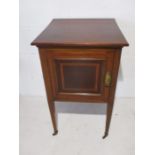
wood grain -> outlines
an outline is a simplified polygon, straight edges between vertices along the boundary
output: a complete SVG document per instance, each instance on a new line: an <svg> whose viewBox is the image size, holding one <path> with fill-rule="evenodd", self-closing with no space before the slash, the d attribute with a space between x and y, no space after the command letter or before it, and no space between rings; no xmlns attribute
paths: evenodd
<svg viewBox="0 0 155 155"><path fill-rule="evenodd" d="M54 136L58 133L56 118L55 101L78 101L79 104L85 102L89 102L93 104L98 103L107 104L107 111L106 126L104 138L108 135L109 131L113 108L119 67L121 55L122 47L128 46L128 43L118 27L114 19L54 19L48 26L31 44L36 45L39 49L40 58L45 85L49 109L54 130ZM105 85L105 76L107 72L110 76L111 81L109 85Z"/></svg>
<svg viewBox="0 0 155 155"><path fill-rule="evenodd" d="M86 46L93 47L117 47L128 46L128 44L125 38L117 25L117 24L114 19L54 19L48 26L32 43L32 45L35 45L39 47L51 47L56 46L60 47L65 46L70 47L79 46L83 46L88 47Z"/></svg>

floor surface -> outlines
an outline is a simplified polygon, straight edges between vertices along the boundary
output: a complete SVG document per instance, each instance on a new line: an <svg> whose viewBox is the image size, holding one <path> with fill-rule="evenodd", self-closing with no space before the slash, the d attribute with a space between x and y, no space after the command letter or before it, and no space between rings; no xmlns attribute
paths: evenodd
<svg viewBox="0 0 155 155"><path fill-rule="evenodd" d="M120 98L116 99L110 128L109 135L106 139L101 139L104 133L105 123L106 104L97 104L79 103L81 104L73 103L56 102L57 115L58 121L58 126L59 132L57 136L52 136L53 129L51 124L49 112L46 99L45 97L20 97L20 155L134 155L134 98Z"/></svg>

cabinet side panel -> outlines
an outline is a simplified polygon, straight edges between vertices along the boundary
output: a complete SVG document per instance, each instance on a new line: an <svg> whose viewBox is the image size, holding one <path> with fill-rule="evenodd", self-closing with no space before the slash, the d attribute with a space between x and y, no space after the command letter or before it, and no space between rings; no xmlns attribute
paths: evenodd
<svg viewBox="0 0 155 155"><path fill-rule="evenodd" d="M49 72L47 60L46 53L47 52L43 49L39 49L40 60L41 64L42 70L44 81L46 92L47 98L49 103L50 102L53 100L54 100L54 90L52 86L54 85L51 83Z"/></svg>

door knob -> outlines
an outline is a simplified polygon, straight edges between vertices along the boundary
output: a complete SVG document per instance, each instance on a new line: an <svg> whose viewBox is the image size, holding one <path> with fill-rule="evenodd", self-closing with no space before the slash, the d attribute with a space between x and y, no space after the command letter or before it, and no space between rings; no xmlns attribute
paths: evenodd
<svg viewBox="0 0 155 155"><path fill-rule="evenodd" d="M108 86L108 88L111 84L112 79L111 74L110 72L107 72L105 78L105 86Z"/></svg>

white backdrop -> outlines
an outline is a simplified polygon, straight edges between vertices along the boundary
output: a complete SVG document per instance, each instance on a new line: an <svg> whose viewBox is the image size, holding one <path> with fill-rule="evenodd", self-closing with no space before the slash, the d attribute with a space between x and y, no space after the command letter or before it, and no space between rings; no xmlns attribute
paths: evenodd
<svg viewBox="0 0 155 155"><path fill-rule="evenodd" d="M124 34L126 38L130 45L131 46L123 48L121 63L116 93L117 97L134 97L134 46L135 48L134 41L134 0L20 0L20 49L19 47L20 53L20 95L31 96L37 96L37 95L41 96L45 95L45 92L42 75L37 48L33 46L30 46L30 44L35 37L44 29L53 18L115 18L121 30Z"/></svg>

